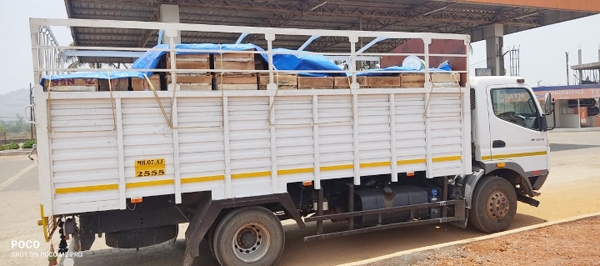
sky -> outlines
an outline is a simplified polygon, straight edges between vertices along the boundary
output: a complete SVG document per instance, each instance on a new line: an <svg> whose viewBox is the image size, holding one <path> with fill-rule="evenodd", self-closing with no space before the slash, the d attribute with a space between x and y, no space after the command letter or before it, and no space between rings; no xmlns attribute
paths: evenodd
<svg viewBox="0 0 600 266"><path fill-rule="evenodd" d="M566 85L566 71L565 52L569 52L570 65L577 65L577 51L580 46L583 51L583 63L599 61L598 52L600 45L600 14L589 17L570 21L508 35L504 37L504 50L514 47L520 47L520 74L532 86ZM3 31L0 40L0 90L0 95L19 89L28 88L33 79L31 43L29 27L29 17L50 18L67 18L64 0L2 0L0 6L0 24ZM472 43L473 53L470 57L471 71L478 67L486 67L486 59L485 42ZM71 43L70 31L65 28L53 28L54 33L60 45L67 46ZM504 61L508 70L508 55ZM573 72L571 71L571 84L573 84Z"/></svg>

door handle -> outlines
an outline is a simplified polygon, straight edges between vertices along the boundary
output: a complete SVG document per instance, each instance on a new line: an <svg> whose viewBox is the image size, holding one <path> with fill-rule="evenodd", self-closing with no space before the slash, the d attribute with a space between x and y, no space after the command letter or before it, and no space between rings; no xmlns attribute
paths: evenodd
<svg viewBox="0 0 600 266"><path fill-rule="evenodd" d="M494 140L492 144L492 147L495 148L503 148L507 145L506 144L504 141L500 140Z"/></svg>

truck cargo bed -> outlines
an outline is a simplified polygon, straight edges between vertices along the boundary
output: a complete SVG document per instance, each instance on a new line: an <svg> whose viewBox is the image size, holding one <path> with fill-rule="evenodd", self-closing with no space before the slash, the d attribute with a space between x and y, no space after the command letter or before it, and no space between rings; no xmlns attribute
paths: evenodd
<svg viewBox="0 0 600 266"><path fill-rule="evenodd" d="M39 131L39 152L48 154L40 157L40 165L52 170L40 175L43 195L52 197L54 215L125 208L126 199L171 194L180 202L182 193L211 190L213 199L252 196L286 192L286 183L314 180L317 189L321 180L353 176L356 185L360 183L360 176L421 171L427 171L428 177L465 174L471 171L469 144L470 121L464 88L437 89L432 93L425 89L371 89L352 92L348 89L295 91L281 90L275 95L275 91L178 91L172 102L173 92L157 91L158 98L151 92L113 92L111 97L109 92L77 92L43 93L38 85L36 113L39 128L49 128Z"/></svg>

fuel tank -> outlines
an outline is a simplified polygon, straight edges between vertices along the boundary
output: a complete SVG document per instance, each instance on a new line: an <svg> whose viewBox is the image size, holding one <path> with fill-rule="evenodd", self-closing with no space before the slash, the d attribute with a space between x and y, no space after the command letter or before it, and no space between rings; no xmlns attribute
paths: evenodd
<svg viewBox="0 0 600 266"><path fill-rule="evenodd" d="M354 210L359 211L377 209L425 203L427 203L431 200L427 188L412 186L398 186L394 187L388 187L384 189L368 189L355 191L355 206ZM409 211L405 211L387 214L381 214L381 218L376 215L371 215L360 217L355 217L354 222L358 225L366 225L385 224L406 221L414 219L424 219L429 217L429 212L428 208L423 208Z"/></svg>

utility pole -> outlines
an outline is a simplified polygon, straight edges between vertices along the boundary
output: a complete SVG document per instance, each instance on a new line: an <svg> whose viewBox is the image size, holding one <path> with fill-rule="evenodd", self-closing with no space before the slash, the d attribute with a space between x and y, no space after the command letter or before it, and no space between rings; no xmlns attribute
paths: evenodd
<svg viewBox="0 0 600 266"><path fill-rule="evenodd" d="M567 84L566 82L567 86L571 85L569 83L569 56L568 52L565 51L566 59L566 70Z"/></svg>

